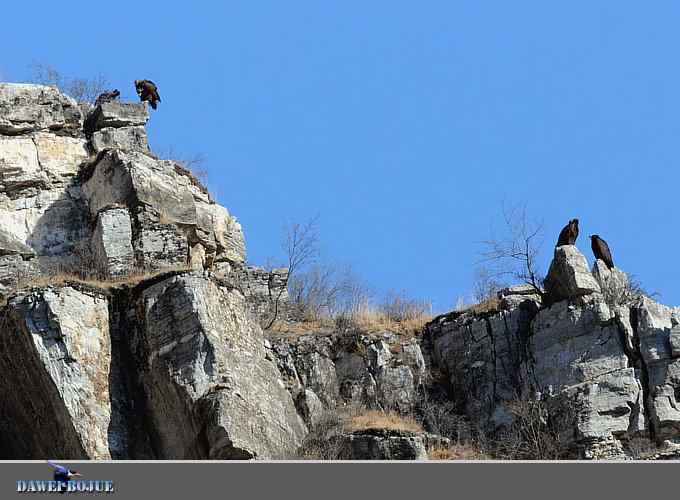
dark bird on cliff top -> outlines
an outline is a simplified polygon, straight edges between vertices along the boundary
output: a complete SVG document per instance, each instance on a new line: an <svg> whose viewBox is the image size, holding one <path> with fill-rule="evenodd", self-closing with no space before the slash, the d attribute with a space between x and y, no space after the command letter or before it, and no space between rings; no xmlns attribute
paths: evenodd
<svg viewBox="0 0 680 500"><path fill-rule="evenodd" d="M614 266L612 256L610 250L606 241L601 238L597 235L591 235L591 247L594 255L596 259L602 260L607 266L611 270Z"/></svg>
<svg viewBox="0 0 680 500"><path fill-rule="evenodd" d="M560 232L556 246L570 245L574 245L579 234L579 220L575 218L569 221L569 222Z"/></svg>
<svg viewBox="0 0 680 500"><path fill-rule="evenodd" d="M120 97L120 93L118 89L114 89L113 91L103 93L98 96L95 102L95 107L105 102L110 102Z"/></svg>
<svg viewBox="0 0 680 500"><path fill-rule="evenodd" d="M162 102L156 86L151 80L135 80L135 86L137 93L140 98L141 102L147 101L154 110L157 108L157 102Z"/></svg>

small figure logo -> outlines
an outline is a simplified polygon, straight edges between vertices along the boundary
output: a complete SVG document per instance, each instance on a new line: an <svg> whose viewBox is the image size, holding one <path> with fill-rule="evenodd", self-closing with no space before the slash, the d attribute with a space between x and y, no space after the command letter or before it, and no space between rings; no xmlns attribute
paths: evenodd
<svg viewBox="0 0 680 500"><path fill-rule="evenodd" d="M65 493L67 489L69 480L74 477L81 477L81 475L76 471L60 465L52 461L48 460L48 465L54 469L54 479L58 484L59 491L62 493Z"/></svg>

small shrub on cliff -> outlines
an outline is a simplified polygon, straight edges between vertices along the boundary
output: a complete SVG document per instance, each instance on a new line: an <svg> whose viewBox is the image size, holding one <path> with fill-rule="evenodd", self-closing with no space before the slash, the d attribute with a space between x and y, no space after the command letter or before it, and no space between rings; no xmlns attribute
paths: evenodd
<svg viewBox="0 0 680 500"><path fill-rule="evenodd" d="M52 66L44 62L34 61L29 67L31 74L30 81L33 83L52 86L57 88L80 103L93 103L100 94L110 89L110 84L107 78L101 73L92 78L72 77L66 75Z"/></svg>
<svg viewBox="0 0 680 500"><path fill-rule="evenodd" d="M326 410L315 420L314 424L309 426L309 431L297 453L297 458L308 460L337 460L341 458L344 447L343 435L345 419L339 410L334 408Z"/></svg>
<svg viewBox="0 0 680 500"><path fill-rule="evenodd" d="M409 298L402 294L390 292L378 309L384 315L386 319L397 323L406 322L426 316L431 316L432 306L430 302Z"/></svg>
<svg viewBox="0 0 680 500"><path fill-rule="evenodd" d="M514 460L558 460L572 457L571 445L575 431L576 423L580 413L581 405L575 398L564 395L546 397L542 399L519 399L508 403L506 407L513 420L507 429L499 434L491 445L493 449L493 454L499 458Z"/></svg>

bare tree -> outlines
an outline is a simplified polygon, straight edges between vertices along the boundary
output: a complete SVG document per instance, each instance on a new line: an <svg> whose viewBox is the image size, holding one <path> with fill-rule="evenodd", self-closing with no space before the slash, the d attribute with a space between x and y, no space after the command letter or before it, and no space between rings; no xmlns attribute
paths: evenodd
<svg viewBox="0 0 680 500"><path fill-rule="evenodd" d="M163 159L172 160L180 164L192 173L199 179L204 182L207 180L208 174L207 170L205 166L208 160L207 155L201 152L190 153L177 151L172 145L164 149L161 149L156 155L158 158Z"/></svg>
<svg viewBox="0 0 680 500"><path fill-rule="evenodd" d="M484 272L497 281L509 277L532 287L540 296L544 295L543 287L544 275L539 269L537 262L543 236L543 223L529 221L526 211L526 206L522 204L511 207L503 207L503 216L506 234L500 238L493 238L483 242L485 250L481 252L481 262L485 264Z"/></svg>
<svg viewBox="0 0 680 500"><path fill-rule="evenodd" d="M278 318L280 301L284 291L288 288L291 278L296 276L299 271L306 265L310 264L315 261L319 254L319 242L317 225L318 217L315 217L303 224L297 223L289 224L285 226L282 248L286 256L287 261L288 273L285 279L285 286L278 287L278 291L274 291L271 286L269 287L270 299L272 306L272 315L268 323L263 329L270 329Z"/></svg>
<svg viewBox="0 0 680 500"><path fill-rule="evenodd" d="M345 272L330 264L318 264L311 267L308 271L299 273L291 279L288 285L289 299L299 319L310 319L317 320L323 315L333 315L337 310L343 295L348 285Z"/></svg>
<svg viewBox="0 0 680 500"><path fill-rule="evenodd" d="M101 73L91 78L71 77L65 75L61 72L50 65L42 62L34 61L29 67L31 74L31 82L56 87L63 92L69 95L79 102L94 102L98 96L109 88L110 84L107 78Z"/></svg>
<svg viewBox="0 0 680 500"><path fill-rule="evenodd" d="M506 286L505 284L486 267L480 267L475 270L475 279L473 292L475 301L479 303L495 298L497 296L497 292Z"/></svg>

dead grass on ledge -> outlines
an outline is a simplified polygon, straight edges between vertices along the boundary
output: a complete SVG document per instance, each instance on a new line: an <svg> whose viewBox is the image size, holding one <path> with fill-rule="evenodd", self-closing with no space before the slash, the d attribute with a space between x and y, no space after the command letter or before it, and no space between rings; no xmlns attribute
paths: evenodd
<svg viewBox="0 0 680 500"><path fill-rule="evenodd" d="M393 412L386 412L375 410L368 410L363 412L348 416L345 422L345 430L349 432L354 432L372 429L382 429L407 432L419 433L423 433L423 428L416 420L411 417L403 416Z"/></svg>
<svg viewBox="0 0 680 500"><path fill-rule="evenodd" d="M84 277L79 274L66 271L60 271L45 275L30 277L20 280L15 290L16 293L33 289L37 289L46 288L52 286L56 287L65 286L72 284L84 286L105 291L109 291L123 287L133 287L145 281L167 273L191 271L191 267L187 265L170 266L156 270L146 270L136 269L131 273L127 275L102 279L94 277Z"/></svg>
<svg viewBox="0 0 680 500"><path fill-rule="evenodd" d="M428 451L428 460L435 461L475 460L490 460L494 458L468 444L455 444L448 447L437 447L433 448Z"/></svg>
<svg viewBox="0 0 680 500"><path fill-rule="evenodd" d="M494 313L501 311L502 307L502 303L500 299L495 297L492 297L476 304L467 307L463 307L457 310L460 313L471 313L477 315L485 314Z"/></svg>
<svg viewBox="0 0 680 500"><path fill-rule="evenodd" d="M424 326L435 317L430 314L423 314L397 321L393 320L387 315L377 310L367 309L345 316L341 317L358 330L365 333L374 333L388 331L397 334L406 339L420 334ZM281 321L276 321L268 331L277 334L284 334L291 337L295 337L312 332L328 333L337 330L338 325L341 321L337 318L327 317L321 317L289 322Z"/></svg>

